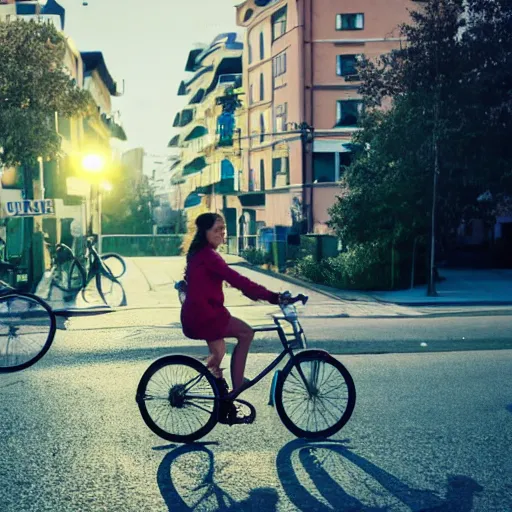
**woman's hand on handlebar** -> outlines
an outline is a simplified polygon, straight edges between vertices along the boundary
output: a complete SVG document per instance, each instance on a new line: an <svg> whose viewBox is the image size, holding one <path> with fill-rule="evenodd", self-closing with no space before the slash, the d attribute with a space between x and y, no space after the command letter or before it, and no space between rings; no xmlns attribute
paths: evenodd
<svg viewBox="0 0 512 512"><path fill-rule="evenodd" d="M302 294L296 295L298 296L293 297L290 292L286 291L286 292L280 294L279 297L279 303L280 305L284 305L293 304L300 301L304 305L306 304L309 298L309 297Z"/></svg>

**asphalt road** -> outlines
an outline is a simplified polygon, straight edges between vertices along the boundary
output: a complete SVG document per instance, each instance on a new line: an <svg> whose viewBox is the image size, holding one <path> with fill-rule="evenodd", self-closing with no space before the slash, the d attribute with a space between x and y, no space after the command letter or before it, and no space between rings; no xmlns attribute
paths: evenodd
<svg viewBox="0 0 512 512"><path fill-rule="evenodd" d="M179 324L179 310L168 290L170 277L162 274L155 265L148 265L163 282L143 288L135 279L126 283L133 305L122 312L62 320L52 350L35 366L18 374L0 375L0 512L189 511L336 511L509 512L512 508L512 418L510 320L509 311L477 312L470 309L432 316L429 311L415 310L407 317L403 310L355 303L359 310L316 294L300 313L312 347L327 348L348 367L356 383L357 404L350 422L331 440L313 443L298 440L286 430L268 401L270 377L245 394L259 411L254 425L218 426L200 444L172 445L153 434L142 421L135 400L135 391L142 373L155 358L177 351L199 356L206 354L204 344L183 339ZM225 293L233 312L253 324L268 323L275 308L252 304L230 288ZM246 374L254 376L271 361L280 347L271 337L261 335L255 340ZM229 354L224 365L229 368Z"/></svg>
<svg viewBox="0 0 512 512"><path fill-rule="evenodd" d="M274 409L268 405L269 377L246 395L256 406L259 414L253 426L217 426L200 445L174 446L152 434L142 421L134 400L137 382L152 359L170 352L205 353L201 343L184 342L178 327L169 323L170 309L161 308L70 319L65 330L59 330L52 350L36 366L21 373L0 377L0 440L2 448L0 463L0 510L7 512L44 511L180 511L184 510L335 511L375 510L406 511L508 511L512 506L511 470L512 404L509 379L512 372L512 351L504 349L427 353L338 355L356 381L358 397L355 413L344 429L327 443L307 443L295 439L282 425ZM338 332L360 343L374 343L375 332L383 333L382 319L312 319L312 345L329 347L339 354L347 341L328 341L326 334ZM426 318L387 319L386 333L396 344L401 336L438 343L447 337L446 325L425 329ZM248 375L254 375L274 358L275 344L261 340L249 358ZM497 323L497 317L480 329L491 340ZM421 322L404 329L402 322Z"/></svg>

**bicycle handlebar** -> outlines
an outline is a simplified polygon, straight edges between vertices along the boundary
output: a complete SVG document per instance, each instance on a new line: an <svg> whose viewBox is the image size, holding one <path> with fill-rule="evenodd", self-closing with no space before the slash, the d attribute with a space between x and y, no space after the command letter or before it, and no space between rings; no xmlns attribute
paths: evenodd
<svg viewBox="0 0 512 512"><path fill-rule="evenodd" d="M300 302L304 305L308 302L309 298L309 297L303 294L300 294L294 297L288 292L285 292L280 295L281 300L281 304L285 305L292 304L299 302Z"/></svg>

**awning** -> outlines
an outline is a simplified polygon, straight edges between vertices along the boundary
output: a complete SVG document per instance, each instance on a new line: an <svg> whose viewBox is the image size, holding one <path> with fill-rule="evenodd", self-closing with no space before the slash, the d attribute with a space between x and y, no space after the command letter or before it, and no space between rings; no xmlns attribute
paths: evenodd
<svg viewBox="0 0 512 512"><path fill-rule="evenodd" d="M180 96L185 96L187 93L187 89L186 85L184 81L181 81L179 87L177 95Z"/></svg>
<svg viewBox="0 0 512 512"><path fill-rule="evenodd" d="M205 94L205 90L203 88L199 88L196 92L192 98L189 102L189 104L196 104L201 103L201 102L203 99Z"/></svg>
<svg viewBox="0 0 512 512"><path fill-rule="evenodd" d="M169 141L168 146L169 147L179 147L179 142L180 134L176 135Z"/></svg>
<svg viewBox="0 0 512 512"><path fill-rule="evenodd" d="M174 162L170 168L171 171L175 169L181 162L182 161L178 160Z"/></svg>
<svg viewBox="0 0 512 512"><path fill-rule="evenodd" d="M206 161L205 157L201 156L196 158L186 165L184 166L183 171L183 176L195 173L200 171L208 165Z"/></svg>
<svg viewBox="0 0 512 512"><path fill-rule="evenodd" d="M190 141L197 138L201 137L207 134L208 132L207 128L203 126L195 126L191 131L185 138L184 141Z"/></svg>
<svg viewBox="0 0 512 512"><path fill-rule="evenodd" d="M187 109L183 109L181 112L180 117L179 127L184 127L191 123L194 119L195 109L191 108Z"/></svg>
<svg viewBox="0 0 512 512"><path fill-rule="evenodd" d="M185 209L190 208L192 208L201 204L201 196L196 192L192 192L192 193L188 195L186 199L185 198L184 207Z"/></svg>
<svg viewBox="0 0 512 512"><path fill-rule="evenodd" d="M313 144L313 152L320 153L334 153L351 152L352 150L349 144L351 144L351 140L333 139L325 139L315 138Z"/></svg>

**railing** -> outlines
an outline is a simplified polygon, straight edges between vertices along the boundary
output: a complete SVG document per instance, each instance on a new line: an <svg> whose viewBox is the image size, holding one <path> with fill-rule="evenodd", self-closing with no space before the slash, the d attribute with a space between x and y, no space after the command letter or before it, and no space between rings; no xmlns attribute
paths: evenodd
<svg viewBox="0 0 512 512"><path fill-rule="evenodd" d="M132 235L125 234L121 235L102 235L102 253L114 252L127 257L164 256L179 256L182 252L181 247L184 235Z"/></svg>

